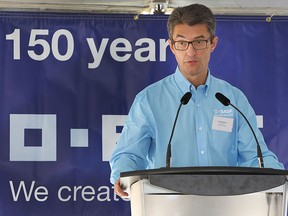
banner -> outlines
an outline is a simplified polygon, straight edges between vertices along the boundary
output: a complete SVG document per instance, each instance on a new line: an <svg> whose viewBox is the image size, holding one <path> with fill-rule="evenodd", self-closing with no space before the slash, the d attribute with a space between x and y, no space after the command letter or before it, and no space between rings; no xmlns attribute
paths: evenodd
<svg viewBox="0 0 288 216"><path fill-rule="evenodd" d="M177 63L168 47L166 26L167 15L140 16L138 20L132 15L121 15L12 12L0 12L0 129L0 215L45 215L50 216L93 215L130 216L130 200L123 200L115 195L109 181L110 169L108 161L121 131L130 107L136 94L148 85L174 72ZM217 34L219 38L218 46L211 57L210 71L213 75L226 80L244 91L258 116L259 124L269 147L287 167L288 161L286 143L288 136L287 126L286 97L288 90L287 60L288 52L286 39L288 35L288 19L284 17L274 17L271 22L267 22L265 17L219 17L217 19Z"/></svg>

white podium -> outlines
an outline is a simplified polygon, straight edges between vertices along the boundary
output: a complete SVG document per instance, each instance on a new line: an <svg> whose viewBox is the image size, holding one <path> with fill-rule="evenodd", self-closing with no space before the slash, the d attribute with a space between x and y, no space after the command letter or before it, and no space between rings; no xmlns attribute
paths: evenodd
<svg viewBox="0 0 288 216"><path fill-rule="evenodd" d="M287 216L287 190L288 171L265 168L222 167L186 167L182 168L165 168L127 172L121 173L121 184L129 194L131 205L131 210L132 216Z"/></svg>

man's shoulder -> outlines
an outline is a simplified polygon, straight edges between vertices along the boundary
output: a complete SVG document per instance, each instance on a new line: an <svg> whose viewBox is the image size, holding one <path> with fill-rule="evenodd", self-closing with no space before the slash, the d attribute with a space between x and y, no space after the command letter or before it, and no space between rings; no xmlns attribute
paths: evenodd
<svg viewBox="0 0 288 216"><path fill-rule="evenodd" d="M173 88L174 78L173 79L173 74L171 74L149 85L142 90L139 94L155 94L160 93L166 88Z"/></svg>
<svg viewBox="0 0 288 216"><path fill-rule="evenodd" d="M229 82L225 80L211 76L212 80L212 85L214 86L218 86L216 87L226 89L228 90L239 93L243 93L242 92L240 89Z"/></svg>
<svg viewBox="0 0 288 216"><path fill-rule="evenodd" d="M247 97L246 96L240 88L235 86L227 81L219 78L213 77L212 78L212 84L214 89L215 87L215 91L219 91L220 92L234 101L240 101L245 102L247 101Z"/></svg>

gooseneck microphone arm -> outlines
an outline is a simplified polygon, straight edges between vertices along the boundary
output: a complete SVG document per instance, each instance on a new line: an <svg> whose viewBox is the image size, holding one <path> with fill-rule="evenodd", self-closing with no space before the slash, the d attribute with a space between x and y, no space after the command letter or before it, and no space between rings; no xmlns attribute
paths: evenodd
<svg viewBox="0 0 288 216"><path fill-rule="evenodd" d="M240 113L247 123L250 128L250 129L252 132L255 140L257 144L257 151L258 163L260 168L264 168L264 164L263 159L261 148L255 133L251 125L246 117L236 106L232 104L228 98L219 92L215 94L215 96L222 104L226 106L230 105L234 108Z"/></svg>
<svg viewBox="0 0 288 216"><path fill-rule="evenodd" d="M182 106L182 105L186 105L189 101L192 95L190 92L186 92L182 97L180 101L180 104L177 111L173 126L170 137L167 148L166 157L166 168L170 168L171 162L172 153L171 152L171 143L174 133L175 128L177 121L180 110Z"/></svg>

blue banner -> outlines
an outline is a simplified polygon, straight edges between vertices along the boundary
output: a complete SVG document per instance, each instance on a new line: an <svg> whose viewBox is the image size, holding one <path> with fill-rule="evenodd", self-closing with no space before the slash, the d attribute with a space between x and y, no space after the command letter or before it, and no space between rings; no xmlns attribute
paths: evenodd
<svg viewBox="0 0 288 216"><path fill-rule="evenodd" d="M167 16L163 15L151 16L141 16L135 20L133 15L114 15L0 12L0 151L0 215L54 215L58 216L85 215L130 215L130 202L114 195L113 188L109 181L110 169L108 161L122 128L130 107L136 94L148 85L174 72L177 63L168 47L166 26ZM218 46L212 55L210 69L213 75L226 80L244 91L258 115L258 122L269 148L278 156L280 161L288 167L287 149L285 143L288 136L288 115L286 111L286 100L288 76L286 72L288 68L287 60L288 52L286 39L288 35L288 19L284 17L274 17L271 22L267 22L265 17L219 17L217 19L217 34L219 38Z"/></svg>

